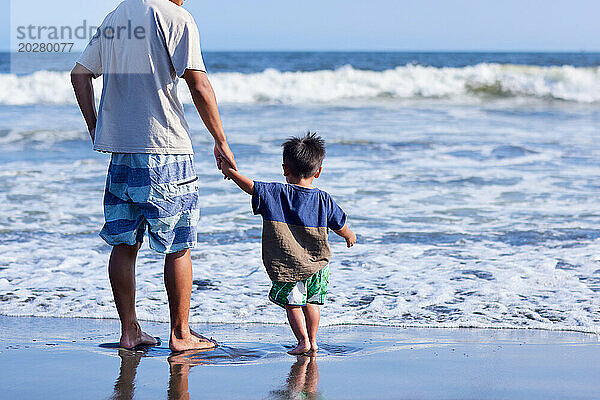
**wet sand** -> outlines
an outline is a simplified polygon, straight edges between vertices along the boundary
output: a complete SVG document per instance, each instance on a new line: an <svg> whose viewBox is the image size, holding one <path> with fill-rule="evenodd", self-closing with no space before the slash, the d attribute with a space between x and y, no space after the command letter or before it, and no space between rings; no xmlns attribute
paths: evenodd
<svg viewBox="0 0 600 400"><path fill-rule="evenodd" d="M567 332L520 330L435 329L352 326L322 327L320 335L321 349L317 358L288 356L285 352L292 343L292 334L286 326L270 325L194 325L197 330L218 340L222 346L213 351L170 354L167 341L168 324L144 323L143 328L166 341L160 346L139 352L117 349L119 326L116 320L20 318L0 316L0 399L186 399L296 399L567 399L594 399L600 397L600 342L596 335Z"/></svg>

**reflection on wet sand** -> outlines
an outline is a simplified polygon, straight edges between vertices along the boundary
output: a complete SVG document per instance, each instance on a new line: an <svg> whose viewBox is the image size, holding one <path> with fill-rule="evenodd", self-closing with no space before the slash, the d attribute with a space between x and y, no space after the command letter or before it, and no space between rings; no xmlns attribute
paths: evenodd
<svg viewBox="0 0 600 400"><path fill-rule="evenodd" d="M169 362L170 366L170 375L168 393L168 400L189 400L190 398L188 386L188 378L190 370L193 366L185 363L177 363Z"/></svg>
<svg viewBox="0 0 600 400"><path fill-rule="evenodd" d="M114 386L113 393L109 398L111 400L129 400L133 399L135 390L135 379L137 371L137 368L144 353L120 349L119 350L119 356L121 360L120 372Z"/></svg>
<svg viewBox="0 0 600 400"><path fill-rule="evenodd" d="M193 366L205 364L209 362L209 360L202 358L204 353L212 351L212 349L199 350L177 353L168 357L169 367L170 371L169 386L167 390L167 398L170 400L186 400L190 399L188 387L188 377L190 370ZM132 400L135 395L135 380L138 368L141 359L146 353L127 350L123 349L119 349L119 356L121 360L120 372L114 386L113 393L109 398L111 400Z"/></svg>
<svg viewBox="0 0 600 400"><path fill-rule="evenodd" d="M271 392L268 398L274 400L318 399L324 399L318 392L319 378L319 372L316 357L298 356L296 362L292 365L285 387Z"/></svg>
<svg viewBox="0 0 600 400"><path fill-rule="evenodd" d="M231 362L235 360L257 357L259 353L242 349L232 349L224 348L219 352L212 349L190 351L172 354L167 358L169 365L169 382L167 390L167 399L172 400L190 400L189 385L189 374L192 367L199 365L214 364L220 360L227 360ZM285 384L281 388L271 391L266 398L275 400L310 399L324 399L318 392L319 380L319 371L315 357L297 356L296 362L291 366L289 374ZM148 355L143 352L119 349L119 355L121 362L119 375L116 380L110 400L132 400L135 396L135 381L138 367L142 358Z"/></svg>
<svg viewBox="0 0 600 400"><path fill-rule="evenodd" d="M209 360L202 358L204 353L212 351L214 349L208 349L206 350L181 352L170 356L168 360L170 368L170 375L168 393L168 400L189 400L190 398L188 386L189 386L188 377L191 368L197 365L207 364Z"/></svg>

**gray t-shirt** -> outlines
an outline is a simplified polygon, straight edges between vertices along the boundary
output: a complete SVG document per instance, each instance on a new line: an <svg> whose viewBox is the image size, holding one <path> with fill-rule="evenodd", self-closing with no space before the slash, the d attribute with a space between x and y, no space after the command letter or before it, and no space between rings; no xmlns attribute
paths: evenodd
<svg viewBox="0 0 600 400"><path fill-rule="evenodd" d="M187 69L206 71L202 58L198 28L190 13L168 0L125 0L107 16L77 62L93 73L95 77L103 76L103 88L99 108L94 147L97 151L120 153L183 154L193 154L188 125L184 117L184 110L177 94L177 82Z"/></svg>

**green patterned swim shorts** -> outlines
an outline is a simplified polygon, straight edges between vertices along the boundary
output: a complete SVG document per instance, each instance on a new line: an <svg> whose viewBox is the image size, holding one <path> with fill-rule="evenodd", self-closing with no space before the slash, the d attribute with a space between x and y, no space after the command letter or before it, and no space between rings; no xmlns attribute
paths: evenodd
<svg viewBox="0 0 600 400"><path fill-rule="evenodd" d="M306 306L308 303L322 305L324 303L328 288L329 274L329 266L327 266L310 277L302 281L296 282L273 282L271 290L269 294L269 299L276 304L282 307L287 305L296 306Z"/></svg>

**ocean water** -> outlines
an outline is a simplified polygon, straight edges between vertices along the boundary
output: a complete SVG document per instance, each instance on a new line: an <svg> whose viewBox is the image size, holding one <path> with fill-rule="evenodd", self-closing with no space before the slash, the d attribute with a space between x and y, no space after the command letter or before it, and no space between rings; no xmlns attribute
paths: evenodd
<svg viewBox="0 0 600 400"><path fill-rule="evenodd" d="M324 324L368 324L401 326L531 328L599 332L600 322L600 54L498 53L206 53L205 58L219 102L224 124L241 171L254 179L282 181L280 144L288 136L315 129L327 140L328 153L318 187L330 192L348 214L350 226L358 233L359 243L350 250L333 233L330 294L322 312ZM109 156L92 152L67 77L74 56L30 60L30 70L11 71L11 55L0 55L0 315L116 318L106 268L110 248L97 236L103 222L102 197ZM261 219L251 214L250 198L220 176L211 157L211 139L193 109L185 85L180 86L194 138L202 208L198 248L193 251L194 275L191 322L285 322L284 313L268 301L269 282L261 263ZM138 260L138 314L141 319L168 321L167 300L162 281L162 259L145 245Z"/></svg>

